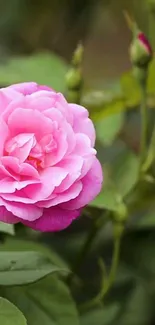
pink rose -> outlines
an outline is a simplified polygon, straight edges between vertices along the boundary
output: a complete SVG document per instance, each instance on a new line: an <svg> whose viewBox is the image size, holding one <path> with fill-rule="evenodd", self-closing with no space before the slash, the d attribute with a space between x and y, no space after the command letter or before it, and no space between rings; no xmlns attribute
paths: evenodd
<svg viewBox="0 0 155 325"><path fill-rule="evenodd" d="M16 223L20 222L34 229L42 231L59 231L70 225L73 220L79 216L82 207L89 203L101 191L102 177L102 170L99 162L96 157L96 150L94 149L95 135L94 127L91 121L88 117L88 111L81 106L67 103L63 95L45 86L40 86L32 82L14 85L0 90L0 128L1 132L0 141L0 220L7 223Z"/></svg>

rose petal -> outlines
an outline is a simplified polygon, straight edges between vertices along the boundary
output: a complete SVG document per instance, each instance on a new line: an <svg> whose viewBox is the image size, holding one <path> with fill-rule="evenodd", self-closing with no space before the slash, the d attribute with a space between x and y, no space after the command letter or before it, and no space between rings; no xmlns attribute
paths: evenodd
<svg viewBox="0 0 155 325"><path fill-rule="evenodd" d="M1 88L0 91L0 115L4 113L4 112L7 108L10 103L14 100L21 99L23 97L22 94L20 94L14 90L9 88L9 87L5 88Z"/></svg>
<svg viewBox="0 0 155 325"><path fill-rule="evenodd" d="M74 184L67 190L53 198L48 200L39 202L38 206L41 207L49 208L53 206L55 206L61 203L66 202L77 197L81 191L82 189L82 184L80 181Z"/></svg>
<svg viewBox="0 0 155 325"><path fill-rule="evenodd" d="M89 137L84 134L80 133L77 133L75 137L76 141L75 148L74 147L74 152L78 155L84 156L91 155L96 155L96 151L95 149L91 147L91 143Z"/></svg>
<svg viewBox="0 0 155 325"><path fill-rule="evenodd" d="M76 210L72 211L64 210L58 207L51 207L53 208L45 209L42 217L37 220L33 222L27 221L22 221L25 225L35 230L37 230L43 232L55 232L60 231L68 227L72 222L75 219L80 215L80 210Z"/></svg>
<svg viewBox="0 0 155 325"><path fill-rule="evenodd" d="M9 117L8 120L8 126L12 136L14 136L21 133L34 133L37 139L41 139L43 135L52 133L53 129L53 124L51 120L43 115L39 111L30 109L24 109L16 108Z"/></svg>
<svg viewBox="0 0 155 325"><path fill-rule="evenodd" d="M35 143L35 139L34 134L24 133L22 133L12 138L8 141L6 142L5 147L6 152L11 156L18 158L21 163L25 161L29 155L31 150L33 147Z"/></svg>
<svg viewBox="0 0 155 325"><path fill-rule="evenodd" d="M38 85L37 83L33 82L23 82L25 83L20 83L12 85L9 87L7 88L13 89L24 95L29 95L35 92L42 90L52 91L52 89L46 86L42 85Z"/></svg>
<svg viewBox="0 0 155 325"><path fill-rule="evenodd" d="M80 178L83 165L83 158L79 156L75 155L70 155L61 161L58 165L60 167L64 169L68 174L67 176L58 187L55 188L54 192L56 193L60 193L66 190L79 178Z"/></svg>
<svg viewBox="0 0 155 325"><path fill-rule="evenodd" d="M5 144L5 142L9 134L8 126L7 125L3 119L1 117L0 120L0 156L3 156L4 152Z"/></svg>
<svg viewBox="0 0 155 325"><path fill-rule="evenodd" d="M35 205L21 203L15 202L10 202L5 200L1 198L0 199L0 206L4 206L7 210L17 217L25 220L29 220L33 221L41 217L43 213L43 209L41 208L39 208Z"/></svg>
<svg viewBox="0 0 155 325"><path fill-rule="evenodd" d="M6 178L2 178L0 181L0 194L5 193L14 193L16 189L16 186L17 182L15 181L11 181L13 180L9 177L4 177Z"/></svg>
<svg viewBox="0 0 155 325"><path fill-rule="evenodd" d="M71 108L73 115L73 128L76 133L83 133L87 135L90 138L92 146L94 146L95 140L95 131L94 126L92 122L88 117L88 112L85 108L80 105L74 104L69 104L70 109Z"/></svg>
<svg viewBox="0 0 155 325"><path fill-rule="evenodd" d="M99 162L96 157L92 167L85 177L82 179L83 187L82 191L81 192L78 197L68 202L61 205L63 207L62 208L74 210L74 209L78 209L85 206L87 204L91 201L98 195L101 190L103 178L102 170L101 166Z"/></svg>
<svg viewBox="0 0 155 325"><path fill-rule="evenodd" d="M20 222L20 220L16 217L3 206L0 206L0 221L5 222L3 223L7 223L14 224Z"/></svg>
<svg viewBox="0 0 155 325"><path fill-rule="evenodd" d="M49 196L53 193L55 187L60 185L63 180L64 180L68 173L68 172L63 169L59 167L51 167L44 169L40 174L40 184L30 185L26 187L24 191L27 196L28 197L33 199L34 200L38 201L46 199Z"/></svg>

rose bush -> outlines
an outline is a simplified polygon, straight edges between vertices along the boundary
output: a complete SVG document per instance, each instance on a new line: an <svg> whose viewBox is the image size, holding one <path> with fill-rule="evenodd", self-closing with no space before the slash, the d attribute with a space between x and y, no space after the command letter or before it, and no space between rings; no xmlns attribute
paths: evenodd
<svg viewBox="0 0 155 325"><path fill-rule="evenodd" d="M17 84L0 90L0 191L0 220L7 223L16 223L20 222L34 229L42 231L58 231L67 227L73 220L79 216L81 209L92 200L101 191L102 177L102 170L99 162L96 157L96 150L94 149L95 137L95 132L93 124L88 116L88 112L84 107L74 104L68 104L63 95L54 91L46 86L40 86L35 83L32 82L28 83Z"/></svg>

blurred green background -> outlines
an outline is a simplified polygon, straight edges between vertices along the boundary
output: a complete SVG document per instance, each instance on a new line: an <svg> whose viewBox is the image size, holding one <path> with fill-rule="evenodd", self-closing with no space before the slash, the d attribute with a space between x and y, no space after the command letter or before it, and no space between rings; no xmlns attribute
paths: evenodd
<svg viewBox="0 0 155 325"><path fill-rule="evenodd" d="M83 65L85 80L88 85L97 85L101 86L108 80L112 80L129 67L128 48L131 36L123 15L123 10L125 9L132 13L144 31L148 32L149 28L147 8L146 0L89 0L60 0L62 1L52 0L39 1L31 0L6 0L4 1L0 0L0 58L2 62L10 56L19 54L22 55L45 51L51 51L59 55L67 61L69 61L73 51L80 39L84 43L85 49L85 56Z"/></svg>

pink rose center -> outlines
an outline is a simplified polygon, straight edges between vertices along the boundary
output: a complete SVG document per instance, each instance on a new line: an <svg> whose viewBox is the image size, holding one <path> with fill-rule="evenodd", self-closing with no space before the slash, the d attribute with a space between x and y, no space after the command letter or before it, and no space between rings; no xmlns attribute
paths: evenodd
<svg viewBox="0 0 155 325"><path fill-rule="evenodd" d="M37 141L35 135L30 133L22 133L6 141L5 146L4 154L8 156L13 156L32 165L36 168L44 168L45 162L45 158L46 158L49 153L50 155L56 151L57 147L57 143L55 140L53 135L51 134L44 135L39 141Z"/></svg>

